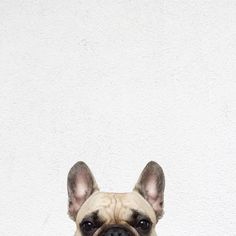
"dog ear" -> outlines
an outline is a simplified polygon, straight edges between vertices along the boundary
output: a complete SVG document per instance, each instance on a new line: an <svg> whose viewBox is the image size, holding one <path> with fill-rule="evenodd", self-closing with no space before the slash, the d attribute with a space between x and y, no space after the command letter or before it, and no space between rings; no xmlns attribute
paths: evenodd
<svg viewBox="0 0 236 236"><path fill-rule="evenodd" d="M153 161L150 161L145 167L142 172L134 188L134 191L136 191L142 195L150 204L154 210L158 220L163 214L164 192L165 184L165 180L164 173L160 165Z"/></svg>
<svg viewBox="0 0 236 236"><path fill-rule="evenodd" d="M68 213L70 217L75 221L76 217L78 211L87 198L93 193L97 191L99 191L99 189L93 175L92 174L89 168L84 162L80 161L79 161L71 168L68 174L67 184L68 196L69 203L68 204Z"/></svg>

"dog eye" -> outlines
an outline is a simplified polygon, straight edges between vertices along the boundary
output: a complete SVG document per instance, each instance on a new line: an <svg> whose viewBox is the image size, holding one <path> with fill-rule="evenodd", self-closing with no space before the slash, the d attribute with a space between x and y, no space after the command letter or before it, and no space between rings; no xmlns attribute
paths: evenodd
<svg viewBox="0 0 236 236"><path fill-rule="evenodd" d="M151 225L151 224L148 220L144 219L143 219L139 221L136 227L142 229L140 230L146 231L150 229Z"/></svg>
<svg viewBox="0 0 236 236"><path fill-rule="evenodd" d="M82 223L81 227L84 232L88 232L94 229L95 226L94 225L91 221L86 221Z"/></svg>

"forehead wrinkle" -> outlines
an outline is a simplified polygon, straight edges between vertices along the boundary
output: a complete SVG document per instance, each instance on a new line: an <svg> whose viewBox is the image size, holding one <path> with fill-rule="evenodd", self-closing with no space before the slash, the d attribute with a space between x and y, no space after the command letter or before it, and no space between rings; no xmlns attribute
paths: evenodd
<svg viewBox="0 0 236 236"><path fill-rule="evenodd" d="M117 207L119 203L120 204L122 205L122 202L114 195L115 202L114 215L114 219L115 223L119 223L119 220L120 212L122 208L121 207Z"/></svg>
<svg viewBox="0 0 236 236"><path fill-rule="evenodd" d="M114 214L116 206L116 200L114 196L113 194L111 198L108 199L110 200L109 205L108 203L105 207L104 205L104 209L106 213L106 215L109 217L106 217L106 220L110 222L110 221L114 220ZM103 212L104 214L104 211Z"/></svg>
<svg viewBox="0 0 236 236"><path fill-rule="evenodd" d="M114 194L110 194L109 197L109 203L108 203L105 205L103 205L103 211L99 212L101 213L101 217L105 218L105 221L108 223L126 223L127 214L130 210L128 206L124 205L123 200L124 200L122 196L123 195Z"/></svg>
<svg viewBox="0 0 236 236"><path fill-rule="evenodd" d="M118 196L122 196L120 195L116 195L114 196L116 201L115 204L115 208L114 215L115 223L119 223L123 222L126 223L128 212L130 211L129 207L123 203L123 198Z"/></svg>

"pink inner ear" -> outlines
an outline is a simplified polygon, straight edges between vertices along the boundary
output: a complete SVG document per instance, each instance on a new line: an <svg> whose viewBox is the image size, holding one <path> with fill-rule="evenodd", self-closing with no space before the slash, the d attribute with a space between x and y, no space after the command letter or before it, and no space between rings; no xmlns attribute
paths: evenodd
<svg viewBox="0 0 236 236"><path fill-rule="evenodd" d="M92 185L91 181L88 176L87 173L83 173L83 172L77 176L76 182L75 197L77 200L84 201L89 194L90 196L92 186L89 185Z"/></svg>
<svg viewBox="0 0 236 236"><path fill-rule="evenodd" d="M70 216L75 217L76 212L77 212L90 193L87 191L89 191L88 184L85 179L80 176L78 177L77 178L77 182L76 187L75 187L73 196L71 198L71 203L72 203L69 207Z"/></svg>
<svg viewBox="0 0 236 236"><path fill-rule="evenodd" d="M147 181L146 190L146 197L148 201L152 206L155 211L157 211L161 209L162 208L161 203L161 197L159 193L158 192L157 185L156 181L154 177L149 177L151 178Z"/></svg>
<svg viewBox="0 0 236 236"><path fill-rule="evenodd" d="M88 187L84 182L79 182L76 186L75 197L81 199L79 198L83 198L87 195Z"/></svg>
<svg viewBox="0 0 236 236"><path fill-rule="evenodd" d="M147 181L146 189L147 195L153 199L156 199L158 197L157 186L156 182L154 178L150 178L148 182Z"/></svg>

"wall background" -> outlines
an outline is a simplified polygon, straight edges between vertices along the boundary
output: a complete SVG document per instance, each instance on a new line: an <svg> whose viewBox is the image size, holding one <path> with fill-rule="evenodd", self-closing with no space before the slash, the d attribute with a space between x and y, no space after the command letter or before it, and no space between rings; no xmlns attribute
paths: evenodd
<svg viewBox="0 0 236 236"><path fill-rule="evenodd" d="M236 1L171 1L124 1L87 1L71 0L43 1L39 0L31 1L1 0L0 5L0 206L0 235L17 235L21 236L42 235L73 235L75 225L67 216L66 176L71 166L78 160L85 160L93 171L102 190L107 191L127 191L131 190L145 164L150 160L155 160L161 164L165 171L167 184L166 191L165 215L157 227L160 236L236 235L236 183L236 65Z"/></svg>

